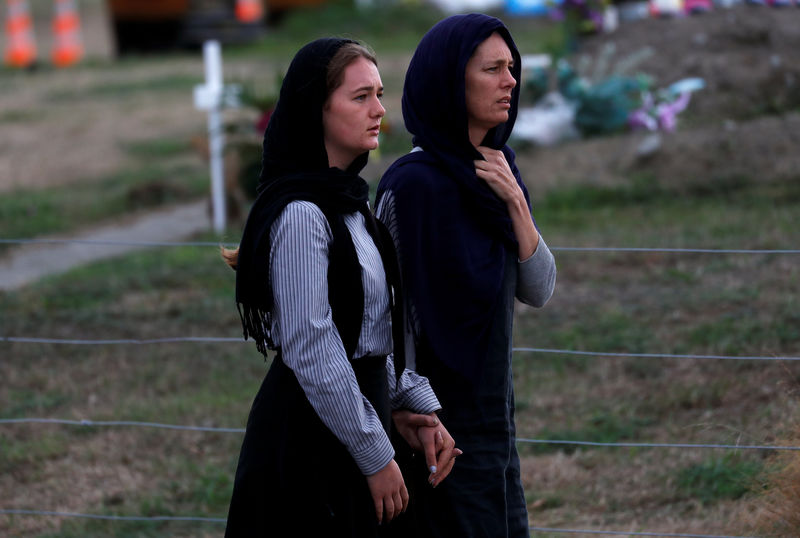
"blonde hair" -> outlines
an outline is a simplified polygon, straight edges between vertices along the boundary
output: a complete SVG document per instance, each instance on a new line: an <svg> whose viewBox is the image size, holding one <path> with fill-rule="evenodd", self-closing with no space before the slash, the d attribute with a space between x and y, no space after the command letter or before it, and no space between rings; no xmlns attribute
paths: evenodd
<svg viewBox="0 0 800 538"><path fill-rule="evenodd" d="M238 261L239 248L230 249L220 246L220 252L223 259L232 269L236 270Z"/></svg>

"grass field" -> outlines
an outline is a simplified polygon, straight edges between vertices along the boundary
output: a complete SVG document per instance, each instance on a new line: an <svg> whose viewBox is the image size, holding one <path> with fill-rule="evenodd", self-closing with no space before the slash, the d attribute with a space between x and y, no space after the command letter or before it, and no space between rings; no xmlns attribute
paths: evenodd
<svg viewBox="0 0 800 538"><path fill-rule="evenodd" d="M597 352L600 356L517 352L514 359L518 437L555 440L746 445L798 444L800 365L795 361L775 361L609 356L601 353L800 357L800 261L797 254L753 254L555 251L559 273L554 299L542 310L516 305L515 346ZM777 451L669 448L617 448L519 443L531 524L535 527L735 535L766 535L769 529L756 527L764 481L780 470ZM29 509L125 516L189 516L225 518L242 434L119 427L0 423L0 509ZM139 421L212 427L244 428L249 406L268 366L250 343L181 343L80 346L0 341L0 417ZM798 224L799 179L766 182L754 177L703 175L666 184L639 172L617 184L600 186L583 178L560 177L544 190L533 184L535 218L550 247L655 247L728 249L791 249L800 244ZM13 292L0 292L0 336L93 339L151 339L178 336L240 337L241 331L233 299L234 276L213 247L173 247L156 249L86 266ZM25 237L95 225L126 213L205 195L208 181L185 132L171 130L163 135L118 142L123 164L110 173L48 188L22 188L0 194L0 237ZM194 79L160 60L134 59L122 66L91 65L80 68L83 92L60 83L44 93L72 105L106 100L125 111L190 90ZM28 515L0 515L0 535L50 537L192 537L221 535L223 526L215 522L111 521ZM388 100L398 113L402 66L422 32L437 15L423 13L391 38L371 18L351 21L350 31L372 44L381 56ZM286 21L287 32L231 54L244 65L254 57L270 59L260 75L271 80L277 60L306 40L342 26L348 12L333 11ZM50 121L33 107L0 113L0 127ZM513 29L527 48L547 49L556 36ZM158 74L138 83L129 72L157 65ZM116 87L101 81L114 70L131 77ZM0 95L24 84L10 76ZM88 72L100 73L101 82L91 82ZM535 532L535 536L564 536L559 533Z"/></svg>
<svg viewBox="0 0 800 538"><path fill-rule="evenodd" d="M610 352L759 356L800 356L800 268L794 255L557 252L559 279L553 300L541 311L517 306L516 346ZM519 437L547 439L756 445L781 443L797 427L797 393L800 369L795 363L671 358L584 357L519 352L514 356ZM109 428L42 425L2 425L0 463L0 506L106 514L224 516L241 435L122 427ZM249 405L267 367L251 345L190 343L92 346L3 343L1 402L2 418L37 417L102 420L129 420L222 427L243 427ZM750 450L584 448L520 443L532 524L545 527L745 534L752 489L771 454ZM162 248L92 265L0 297L0 323L4 335L100 339L144 339L174 336L236 336L240 333L233 301L233 276L210 247ZM784 200L791 185L767 185L714 196L654 193L621 203L626 188L581 198L577 187L554 190L536 204L537 221L551 246L641 246L756 249L795 245L800 238L791 223L794 208ZM214 536L221 531L217 524L103 522L18 516L0 518L0 528L5 535L66 536Z"/></svg>

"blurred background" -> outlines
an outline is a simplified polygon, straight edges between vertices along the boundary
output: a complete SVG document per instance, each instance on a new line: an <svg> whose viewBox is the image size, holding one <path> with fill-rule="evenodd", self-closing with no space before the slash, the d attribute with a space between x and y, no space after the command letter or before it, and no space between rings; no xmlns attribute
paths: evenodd
<svg viewBox="0 0 800 538"><path fill-rule="evenodd" d="M233 299L234 275L219 259L218 244L235 245L254 194L263 135L283 74L297 48L318 36L337 35L358 38L376 51L385 90L381 145L362 174L373 187L390 163L411 148L400 109L404 73L418 40L437 21L451 13L483 11L506 22L523 56L521 108L511 143L530 193L537 223L557 259L559 278L553 300L541 311L517 305L514 364L519 444L533 536L559 536L590 531L621 535L800 536L799 384L800 336L800 5L794 0L624 0L412 0L264 0L5 0L0 97L0 533L4 536L221 536L247 411L268 366L241 333ZM203 48L208 39L221 43L223 87L208 107ZM210 139L220 134L225 226L215 228ZM220 128L208 130L210 111L221 118Z"/></svg>

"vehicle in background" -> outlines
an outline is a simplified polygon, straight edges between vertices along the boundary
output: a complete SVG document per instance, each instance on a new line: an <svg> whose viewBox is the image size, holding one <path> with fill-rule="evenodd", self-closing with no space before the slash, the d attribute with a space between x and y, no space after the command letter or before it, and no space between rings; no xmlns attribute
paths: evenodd
<svg viewBox="0 0 800 538"><path fill-rule="evenodd" d="M262 34L269 23L278 20L283 13L295 7L321 4L325 0L249 0L250 8L256 7L262 15L250 21L240 21L244 0L108 0L109 12L117 53L144 52L178 48L197 47L210 38L225 43L243 43L255 39Z"/></svg>

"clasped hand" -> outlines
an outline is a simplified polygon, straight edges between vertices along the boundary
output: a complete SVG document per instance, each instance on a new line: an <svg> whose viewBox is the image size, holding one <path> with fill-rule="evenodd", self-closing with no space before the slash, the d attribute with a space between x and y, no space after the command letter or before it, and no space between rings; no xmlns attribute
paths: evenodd
<svg viewBox="0 0 800 538"><path fill-rule="evenodd" d="M424 453L427 466L431 472L427 481L435 488L451 471L455 462L455 458L464 452L457 448L453 439L434 412L429 415L418 414L407 410L397 410L392 413L393 420L399 432L413 450ZM390 521L407 509L409 497L400 469L395 461L391 460L385 467L376 473L367 477L367 481L375 507L378 522Z"/></svg>
<svg viewBox="0 0 800 538"><path fill-rule="evenodd" d="M424 454L427 467L431 471L427 481L434 487L447 477L452 470L456 457L462 454L461 450L455 447L455 441L434 412L428 415L418 414L408 410L394 410L391 415L398 431L413 450Z"/></svg>

